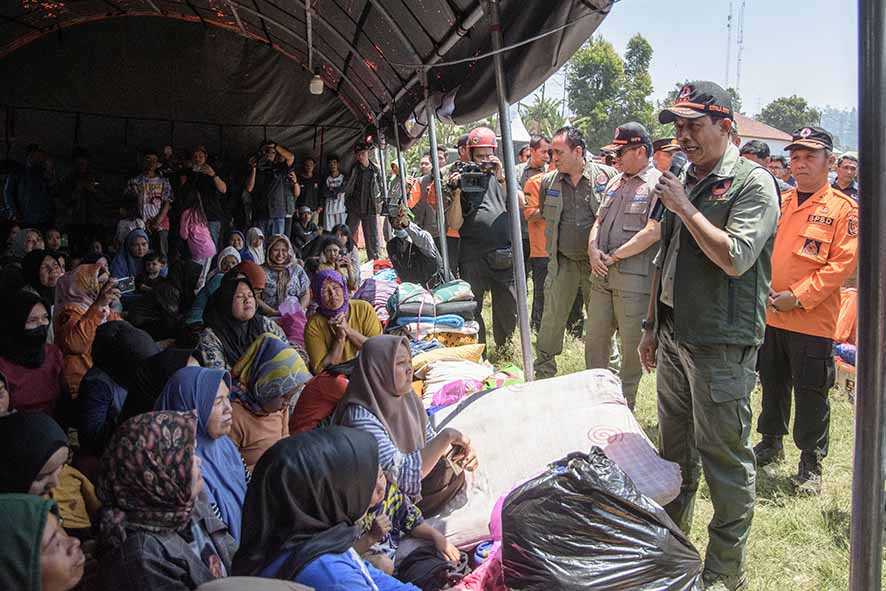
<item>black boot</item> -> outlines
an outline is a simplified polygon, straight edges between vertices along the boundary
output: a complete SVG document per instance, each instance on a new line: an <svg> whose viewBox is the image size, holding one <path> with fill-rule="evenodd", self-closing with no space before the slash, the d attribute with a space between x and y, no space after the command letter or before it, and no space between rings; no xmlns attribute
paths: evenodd
<svg viewBox="0 0 886 591"><path fill-rule="evenodd" d="M792 479L794 485L797 493L803 495L819 495L821 492L822 480L822 471L820 459L815 452L802 451L797 476Z"/></svg>
<svg viewBox="0 0 886 591"><path fill-rule="evenodd" d="M770 464L781 462L785 459L785 455L781 436L767 435L764 434L760 443L755 446L753 450L755 455L758 469L764 467Z"/></svg>

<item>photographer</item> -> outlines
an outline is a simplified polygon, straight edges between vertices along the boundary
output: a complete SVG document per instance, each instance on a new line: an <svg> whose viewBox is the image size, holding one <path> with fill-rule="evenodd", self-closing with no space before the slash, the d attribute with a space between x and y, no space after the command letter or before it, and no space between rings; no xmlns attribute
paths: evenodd
<svg viewBox="0 0 886 591"><path fill-rule="evenodd" d="M249 159L250 170L245 188L252 196L253 224L261 229L269 236L285 233L285 219L287 211L287 204L299 195L298 184L294 186L289 173L294 173L294 154L286 148L272 141L262 144L258 155Z"/></svg>
<svg viewBox="0 0 886 591"><path fill-rule="evenodd" d="M447 182L452 201L446 216L448 226L459 232L461 241L458 264L461 278L470 284L477 303L476 317L480 325L480 342L486 342L486 331L481 312L487 290L492 292L494 340L499 347L510 341L516 326L516 291L513 273L513 257L505 191L502 186L504 178L500 161L494 154L497 144L495 133L487 127L477 127L469 133L467 144L470 162L454 165Z"/></svg>
<svg viewBox="0 0 886 591"><path fill-rule="evenodd" d="M389 216L390 223L393 230L391 239L387 243L387 252L394 268L402 281L418 284L427 287L432 286L443 278L442 258L430 233L422 228L411 219L412 215L409 208L402 203L396 215Z"/></svg>

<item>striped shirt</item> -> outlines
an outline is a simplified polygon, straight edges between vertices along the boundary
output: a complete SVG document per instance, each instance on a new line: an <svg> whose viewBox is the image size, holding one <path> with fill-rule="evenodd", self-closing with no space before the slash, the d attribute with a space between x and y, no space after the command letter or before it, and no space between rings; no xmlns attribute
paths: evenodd
<svg viewBox="0 0 886 591"><path fill-rule="evenodd" d="M403 453L396 446L384 426L373 413L361 405L349 404L346 409L341 425L365 431L374 436L378 444L379 450L379 463L383 470L394 478L398 487L407 495L414 500L420 497L422 476L421 471L422 467L421 450L416 450L410 453ZM426 443L435 437L436 433L428 422L425 433L425 439Z"/></svg>

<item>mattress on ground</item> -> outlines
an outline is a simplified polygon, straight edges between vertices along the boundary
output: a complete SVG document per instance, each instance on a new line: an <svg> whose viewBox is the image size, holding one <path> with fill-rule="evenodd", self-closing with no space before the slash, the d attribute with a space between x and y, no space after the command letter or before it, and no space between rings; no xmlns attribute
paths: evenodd
<svg viewBox="0 0 886 591"><path fill-rule="evenodd" d="M399 306L397 316L401 317L418 316L419 314L424 317L432 317L452 314L460 316L466 320L474 320L476 308L476 302L472 301L456 301L433 305L421 302L408 302L404 303Z"/></svg>
<svg viewBox="0 0 886 591"><path fill-rule="evenodd" d="M663 460L625 403L618 378L607 370L597 369L529 383L509 386L478 395L435 413L430 420L437 431L451 426L470 438L480 465L476 472L467 474L467 487L449 505L441 515L430 520L456 545L470 544L487 536L489 518L495 502L514 487L543 471L547 465L574 451L588 452L595 445L624 470L642 493L662 506L677 497L682 482L678 464Z"/></svg>

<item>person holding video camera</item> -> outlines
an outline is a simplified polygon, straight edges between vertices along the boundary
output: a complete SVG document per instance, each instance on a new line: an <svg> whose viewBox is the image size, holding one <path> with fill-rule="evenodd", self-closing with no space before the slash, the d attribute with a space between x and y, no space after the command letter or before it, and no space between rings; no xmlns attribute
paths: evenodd
<svg viewBox="0 0 886 591"><path fill-rule="evenodd" d="M596 218L596 212L603 199L605 187L617 173L615 169L589 160L584 136L577 128L566 126L556 131L551 141L554 169L542 177L537 206L545 221L546 248L549 258L545 287L545 304L536 346L535 377L539 379L556 376L557 371L556 356L562 352L565 330L579 287L584 300L586 313L590 317L591 274L588 253L589 235ZM586 339L585 350L586 365L591 368L590 347Z"/></svg>
<svg viewBox="0 0 886 591"><path fill-rule="evenodd" d="M446 182L451 195L451 204L446 214L448 226L460 233L459 266L461 278L469 283L477 303L476 318L480 325L480 342L486 342L486 328L481 314L486 292L491 290L493 309L493 334L496 345L500 347L510 341L516 327L517 317L516 290L513 274L513 256L506 197L503 185L504 180L501 163L494 154L498 144L494 131L486 127L477 127L469 133L467 143L470 162L455 163Z"/></svg>
<svg viewBox="0 0 886 591"><path fill-rule="evenodd" d="M287 205L291 202L294 207L294 199L299 196L298 184L293 182L290 174L294 172L294 154L286 148L272 141L267 141L261 147L258 154L249 159L250 169L246 185L246 191L252 194L253 225L263 230L268 237L277 234L284 234Z"/></svg>

